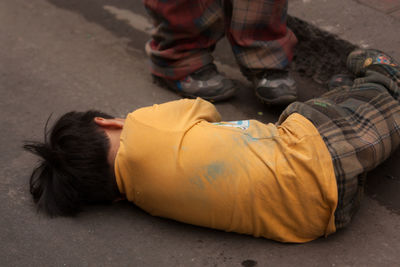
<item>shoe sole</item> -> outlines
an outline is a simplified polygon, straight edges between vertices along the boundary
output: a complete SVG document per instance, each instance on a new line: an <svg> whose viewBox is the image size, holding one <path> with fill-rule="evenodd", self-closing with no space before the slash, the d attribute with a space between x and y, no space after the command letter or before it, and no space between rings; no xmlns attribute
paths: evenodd
<svg viewBox="0 0 400 267"><path fill-rule="evenodd" d="M261 97L256 91L256 96L260 102L268 106L276 106L287 105L291 103L296 101L297 97L295 96L282 96L273 100L268 99Z"/></svg>
<svg viewBox="0 0 400 267"><path fill-rule="evenodd" d="M216 96L211 97L209 96L201 96L195 95L181 91L173 87L166 82L161 78L157 76L153 75L152 74L153 80L153 82L161 87L165 88L185 98L189 98L194 99L198 97L199 97L208 101L212 102L216 102L225 100L230 98L234 96L237 90L237 87L235 81L233 81L234 85L231 89L227 90L224 94Z"/></svg>
<svg viewBox="0 0 400 267"><path fill-rule="evenodd" d="M297 96L293 95L284 95L274 99L273 100L262 97L255 89L255 94L258 100L262 103L268 106L280 106L287 105L297 100Z"/></svg>

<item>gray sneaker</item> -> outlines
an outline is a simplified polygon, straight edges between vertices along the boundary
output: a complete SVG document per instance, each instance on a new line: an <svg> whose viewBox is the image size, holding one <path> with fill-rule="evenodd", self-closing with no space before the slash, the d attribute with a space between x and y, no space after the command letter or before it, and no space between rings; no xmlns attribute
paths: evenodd
<svg viewBox="0 0 400 267"><path fill-rule="evenodd" d="M153 75L155 82L179 94L184 97L193 98L200 97L206 100L213 102L224 100L233 96L237 90L235 83L219 72L214 64L209 64L180 80L170 80Z"/></svg>
<svg viewBox="0 0 400 267"><path fill-rule="evenodd" d="M293 102L297 99L297 94L296 83L289 75L288 71L284 70L268 70L259 78L254 78L253 82L255 85L255 93L258 99L265 104L270 105L286 105Z"/></svg>

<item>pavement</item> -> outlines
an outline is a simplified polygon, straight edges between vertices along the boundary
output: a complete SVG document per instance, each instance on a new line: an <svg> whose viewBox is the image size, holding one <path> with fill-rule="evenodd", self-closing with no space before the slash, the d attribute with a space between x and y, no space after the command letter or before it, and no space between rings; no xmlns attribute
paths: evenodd
<svg viewBox="0 0 400 267"><path fill-rule="evenodd" d="M148 71L143 46L149 35L150 28L141 1L111 0L1 0L0 5L0 120L3 126L0 135L1 152L0 159L0 266L298 266L396 266L400 260L400 173L399 151L381 166L370 174L365 199L360 210L349 227L330 236L304 244L283 244L264 239L196 227L150 216L133 205L123 202L110 206L94 206L74 218L50 218L36 213L29 193L28 178L37 159L20 149L24 140L42 140L44 124L50 114L56 117L68 111L95 108L120 116L140 107L177 99L176 95L153 84ZM308 99L326 91L323 77L340 68L345 52L356 46L380 48L400 59L400 0L291 0L289 4L290 23L301 40L292 72L299 85L300 100ZM239 80L243 87L232 101L216 104L224 119L233 120L253 118L266 122L274 122L281 111L267 108L255 100L250 84L240 75L227 43L223 41L216 49L215 56L218 66L229 76ZM304 55L315 59L306 61ZM330 62L332 66L324 68Z"/></svg>
<svg viewBox="0 0 400 267"><path fill-rule="evenodd" d="M293 16L301 19L322 30L333 34L337 36L341 39L363 48L377 48L390 54L399 60L400 58L400 36L399 32L400 18L400 0L289 0L289 14Z"/></svg>

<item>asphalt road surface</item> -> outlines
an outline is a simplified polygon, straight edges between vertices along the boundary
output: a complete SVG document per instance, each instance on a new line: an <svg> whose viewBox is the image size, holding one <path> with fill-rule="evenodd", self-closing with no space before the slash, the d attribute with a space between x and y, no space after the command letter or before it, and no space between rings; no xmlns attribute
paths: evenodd
<svg viewBox="0 0 400 267"><path fill-rule="evenodd" d="M103 0L38 0L34 1L18 0L1 0L0 6L0 116L2 127L0 134L1 151L0 156L0 266L7 266L369 266L394 266L400 262L400 162L398 152L381 167L370 174L366 197L360 210L348 228L326 238L322 238L306 244L283 244L264 239L191 226L160 218L152 217L129 203L123 202L110 206L95 206L75 218L62 218L50 219L36 213L28 189L28 177L37 159L21 150L23 140L41 140L43 136L43 126L51 113L56 117L70 110L100 109L118 116L123 116L136 108L177 99L177 95L153 84L148 72L147 61L143 48L150 30L141 1ZM274 122L281 111L268 108L256 101L249 83L240 75L228 45L224 42L217 47L215 55L218 66L229 76L238 80L242 86L238 96L231 101L216 105L226 121L252 118L267 122ZM300 100L304 100L322 93L325 89L311 80L294 73L299 85Z"/></svg>

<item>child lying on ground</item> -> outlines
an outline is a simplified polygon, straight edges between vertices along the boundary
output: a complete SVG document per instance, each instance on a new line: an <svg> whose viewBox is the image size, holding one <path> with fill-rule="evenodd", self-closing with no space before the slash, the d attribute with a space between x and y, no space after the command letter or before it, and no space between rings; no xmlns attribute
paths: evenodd
<svg viewBox="0 0 400 267"><path fill-rule="evenodd" d="M347 225L358 207L363 190L365 174L384 161L397 147L400 141L400 111L399 98L400 68L387 54L374 50L356 50L348 56L348 68L357 78L352 86L341 86L317 98L304 103L296 102L287 107L276 124L264 124L254 120L222 122L219 114L213 105L203 100L181 100L139 109L131 113L124 119L115 118L97 111L67 113L56 122L43 143L27 143L24 148L38 155L43 159L32 175L30 181L31 192L40 209L53 216L76 214L85 203L110 203L121 198L125 198L151 214L201 226L264 237L284 242L306 242L331 233Z"/></svg>

